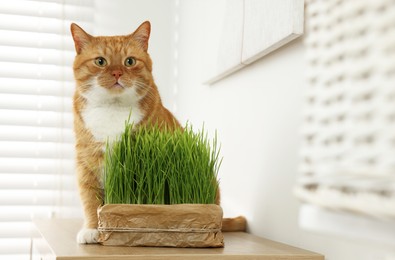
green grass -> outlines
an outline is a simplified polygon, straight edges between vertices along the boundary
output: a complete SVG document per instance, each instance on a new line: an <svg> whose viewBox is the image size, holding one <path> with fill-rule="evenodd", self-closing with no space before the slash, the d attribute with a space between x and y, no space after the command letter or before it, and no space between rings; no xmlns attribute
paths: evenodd
<svg viewBox="0 0 395 260"><path fill-rule="evenodd" d="M194 132L191 126L187 126L183 129L170 130L156 126L146 127L142 126L135 128L129 124L125 124L125 132L114 142L107 144L104 162L104 203L109 204L182 204L186 203L201 204L214 204L218 188L217 174L221 163L216 134L213 140L209 140L205 131Z"/></svg>

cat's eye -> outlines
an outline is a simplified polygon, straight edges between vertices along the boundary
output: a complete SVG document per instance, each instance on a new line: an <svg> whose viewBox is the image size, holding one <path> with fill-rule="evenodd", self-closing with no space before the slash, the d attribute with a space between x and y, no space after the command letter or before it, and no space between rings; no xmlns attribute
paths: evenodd
<svg viewBox="0 0 395 260"><path fill-rule="evenodd" d="M94 60L96 61L94 61L97 66L102 67L106 66L107 64L107 63L106 59L102 57L99 57Z"/></svg>
<svg viewBox="0 0 395 260"><path fill-rule="evenodd" d="M135 65L136 63L136 59L132 57L128 57L127 59L126 57L125 64L124 62L125 66L130 67Z"/></svg>

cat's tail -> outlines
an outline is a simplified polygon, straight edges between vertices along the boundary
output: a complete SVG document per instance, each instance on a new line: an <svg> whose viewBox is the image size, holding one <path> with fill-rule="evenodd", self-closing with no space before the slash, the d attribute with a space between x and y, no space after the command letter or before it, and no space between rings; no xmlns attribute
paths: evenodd
<svg viewBox="0 0 395 260"><path fill-rule="evenodd" d="M246 218L242 216L237 216L239 217L231 218L223 218L222 225L222 232L245 232L247 227L247 223Z"/></svg>

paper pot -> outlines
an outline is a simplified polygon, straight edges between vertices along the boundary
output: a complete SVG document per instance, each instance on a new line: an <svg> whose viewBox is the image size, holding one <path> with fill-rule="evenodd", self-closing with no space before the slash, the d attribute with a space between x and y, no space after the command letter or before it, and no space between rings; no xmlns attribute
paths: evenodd
<svg viewBox="0 0 395 260"><path fill-rule="evenodd" d="M223 211L220 206L213 204L188 204L166 205L107 204L98 209L98 213L99 225L98 229L100 234L99 238L99 242L104 245L119 246L151 246L174 247L224 247L223 235L221 231Z"/></svg>

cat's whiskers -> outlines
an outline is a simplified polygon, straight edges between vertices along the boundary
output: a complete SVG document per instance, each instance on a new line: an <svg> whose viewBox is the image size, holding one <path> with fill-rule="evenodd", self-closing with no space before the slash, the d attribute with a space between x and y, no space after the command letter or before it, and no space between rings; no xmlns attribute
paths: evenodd
<svg viewBox="0 0 395 260"><path fill-rule="evenodd" d="M134 83L134 86L138 88L139 88L139 90L143 90L144 91L144 95L140 98L144 98L147 97L153 100L157 99L157 96L153 93L150 90L151 86L150 86L146 84L140 80L136 80ZM138 93L138 89L137 91Z"/></svg>
<svg viewBox="0 0 395 260"><path fill-rule="evenodd" d="M82 88L80 89L84 89L89 90L92 86L92 84L83 84L79 86Z"/></svg>

